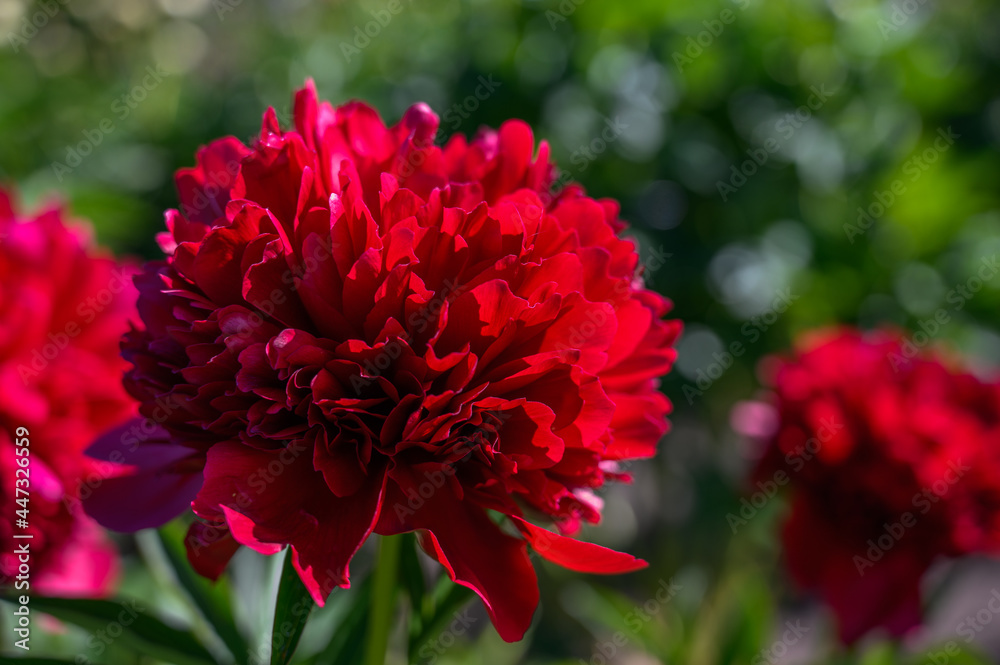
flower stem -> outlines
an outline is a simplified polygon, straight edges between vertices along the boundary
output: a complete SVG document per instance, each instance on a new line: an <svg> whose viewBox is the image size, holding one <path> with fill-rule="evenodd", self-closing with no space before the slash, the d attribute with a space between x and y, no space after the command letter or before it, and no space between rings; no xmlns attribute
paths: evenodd
<svg viewBox="0 0 1000 665"><path fill-rule="evenodd" d="M379 551L373 572L372 602L370 608L368 632L365 655L365 665L384 665L395 607L401 537L381 536L379 546Z"/></svg>

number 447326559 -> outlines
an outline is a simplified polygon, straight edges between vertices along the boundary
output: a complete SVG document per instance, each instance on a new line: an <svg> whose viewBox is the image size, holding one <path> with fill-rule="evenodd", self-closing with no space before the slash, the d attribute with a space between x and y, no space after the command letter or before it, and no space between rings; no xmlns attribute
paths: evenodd
<svg viewBox="0 0 1000 665"><path fill-rule="evenodd" d="M20 509L15 511L20 520L27 522L29 498L29 449L30 445L28 428L18 427L16 431L17 438L15 440L17 463L18 467L15 472L16 502Z"/></svg>

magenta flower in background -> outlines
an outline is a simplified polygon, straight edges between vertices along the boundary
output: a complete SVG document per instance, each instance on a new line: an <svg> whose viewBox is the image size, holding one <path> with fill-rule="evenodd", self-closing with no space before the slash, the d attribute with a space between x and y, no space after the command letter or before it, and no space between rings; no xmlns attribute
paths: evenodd
<svg viewBox="0 0 1000 665"><path fill-rule="evenodd" d="M118 574L118 556L105 534L79 507L80 480L103 475L102 465L82 453L102 430L131 418L136 403L126 394L118 378L127 364L120 358L119 343L134 312L135 293L130 273L94 245L88 225L68 218L60 207L50 207L33 216L18 216L11 191L0 189L0 478L0 572L6 585L15 585L19 563L15 548L30 542L31 576L19 589L66 596L101 596L111 592ZM13 534L31 535L31 539L15 539Z"/></svg>

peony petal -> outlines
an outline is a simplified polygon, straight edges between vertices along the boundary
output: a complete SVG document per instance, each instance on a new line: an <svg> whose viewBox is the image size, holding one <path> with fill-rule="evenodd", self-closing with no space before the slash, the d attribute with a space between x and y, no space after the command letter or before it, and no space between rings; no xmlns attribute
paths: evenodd
<svg viewBox="0 0 1000 665"><path fill-rule="evenodd" d="M485 512L471 507L443 514L433 520L434 526L421 533L421 544L429 555L443 565L453 581L474 591L483 601L494 625L501 638L510 643L521 640L531 623L539 598L536 576L523 542L503 533L490 521Z"/></svg>
<svg viewBox="0 0 1000 665"><path fill-rule="evenodd" d="M349 564L354 555L372 532L380 514L386 478L384 468L372 469L366 483L351 496L340 498L324 498L317 501L315 511L320 516L314 532L292 541L293 563L303 582L313 599L321 606L334 587L348 588L350 584Z"/></svg>
<svg viewBox="0 0 1000 665"><path fill-rule="evenodd" d="M432 493L430 498L420 501L415 511L408 491L397 489L386 497L385 518L377 531L385 535L403 531L420 530L421 543L426 552L444 566L452 580L475 591L483 601L497 631L504 640L510 642L522 639L530 624L539 599L536 575L529 559L525 542L504 533L492 522L484 509L470 502L461 501L446 483ZM414 493L426 480L411 470L397 469L392 479Z"/></svg>
<svg viewBox="0 0 1000 665"><path fill-rule="evenodd" d="M202 485L201 473L182 474L158 469L145 469L133 474L103 479L83 500L84 511L104 527L117 531L128 532L161 526L188 510Z"/></svg>
<svg viewBox="0 0 1000 665"><path fill-rule="evenodd" d="M544 558L559 565L578 572L601 574L613 574L631 572L648 567L648 563L629 554L619 552L591 543L584 542L560 535L535 525L517 516L508 516L536 551Z"/></svg>
<svg viewBox="0 0 1000 665"><path fill-rule="evenodd" d="M224 525L215 526L200 522L193 522L189 528L184 540L188 560L192 567L198 574L214 581L218 579L241 544L235 540L228 528Z"/></svg>

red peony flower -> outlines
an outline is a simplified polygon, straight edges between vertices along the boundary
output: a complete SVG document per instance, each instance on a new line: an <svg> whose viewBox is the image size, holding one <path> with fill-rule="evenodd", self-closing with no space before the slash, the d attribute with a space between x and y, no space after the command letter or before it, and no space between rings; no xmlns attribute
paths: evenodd
<svg viewBox="0 0 1000 665"><path fill-rule="evenodd" d="M899 637L921 622L920 582L927 569L938 559L971 553L1000 551L1000 389L956 369L893 332L866 335L850 329L809 336L794 357L771 361L771 381L776 394L777 430L755 475L758 482L791 487L791 514L784 526L783 543L790 572L802 587L817 591L837 615L841 640L850 644L877 627Z"/></svg>
<svg viewBox="0 0 1000 665"><path fill-rule="evenodd" d="M553 171L545 142L536 150L530 128L519 121L435 148L438 117L424 104L411 107L398 125L387 128L369 106L355 102L336 108L318 101L311 83L295 96L294 130L282 132L271 109L265 115L260 139L250 148L229 137L200 150L197 166L177 173L181 207L166 214L167 231L159 238L167 260L150 264L136 281L144 329L131 332L124 343L128 390L143 403L141 412L163 426L142 438L141 449L169 456L170 474L150 463L137 481L120 478L97 489L87 508L107 524L126 528L127 508L143 489L165 499L180 482L204 483L182 497L200 518L188 536L189 557L199 572L215 578L239 544L270 554L290 544L295 567L317 604L335 587L349 585L348 563L369 535L418 531L423 548L458 582L479 593L503 639L521 639L539 599L528 547L573 570L607 573L634 570L645 564L630 556L569 538L585 522L598 522L601 505L592 490L624 477L618 461L653 456L671 406L656 384L672 363L679 323L662 320L671 303L642 286L635 246L621 238L617 203L590 199L575 185L549 197ZM94 450L105 458L122 443L117 433ZM552 521L561 535L535 525L528 518ZM502 528L489 512L500 513L512 528Z"/></svg>
<svg viewBox="0 0 1000 665"><path fill-rule="evenodd" d="M66 224L62 210L52 207L32 218L19 218L14 211L12 194L0 189L0 478L0 573L5 584L50 594L97 597L109 593L118 574L118 557L102 530L79 509L80 480L99 471L97 463L82 452L101 431L134 415L134 404L117 379L127 365L119 355L119 342L134 308L135 291L130 278L112 259L96 250L87 228L80 223ZM28 545L30 573L26 579L19 571L21 547ZM32 537L15 539L15 534Z"/></svg>

